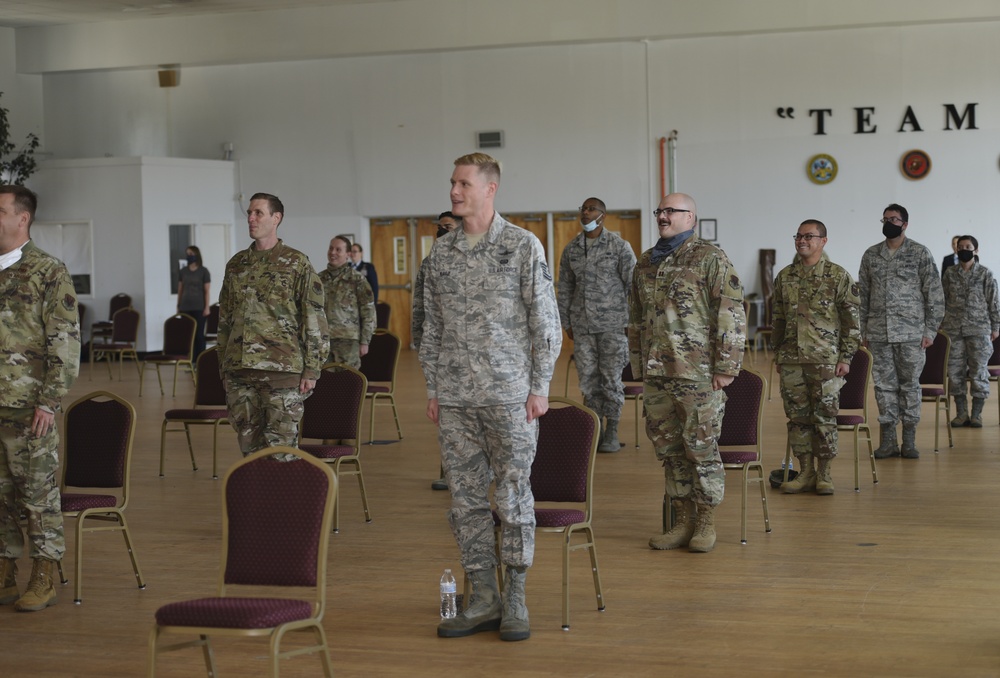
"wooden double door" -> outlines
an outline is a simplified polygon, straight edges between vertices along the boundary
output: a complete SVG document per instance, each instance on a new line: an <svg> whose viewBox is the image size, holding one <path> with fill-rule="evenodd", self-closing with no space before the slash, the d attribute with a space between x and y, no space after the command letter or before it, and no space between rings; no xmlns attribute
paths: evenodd
<svg viewBox="0 0 1000 678"><path fill-rule="evenodd" d="M389 329L400 338L404 347L411 345L411 316L413 287L420 264L434 243L437 227L433 216L403 218L375 218L370 221L371 262L375 265L379 279L379 300L391 306ZM549 213L502 214L508 221L531 232L538 237L546 251L555 280L558 280L558 267L562 252L568 242L580 232L579 214L575 212L552 213L551 247L550 248ZM617 232L632 245L637 256L641 250L641 220L638 210L608 212L604 224L605 228Z"/></svg>

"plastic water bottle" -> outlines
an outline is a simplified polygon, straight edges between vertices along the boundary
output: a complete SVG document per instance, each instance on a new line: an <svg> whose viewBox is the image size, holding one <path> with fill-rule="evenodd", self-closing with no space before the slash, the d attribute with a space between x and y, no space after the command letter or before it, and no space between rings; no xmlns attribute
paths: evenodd
<svg viewBox="0 0 1000 678"><path fill-rule="evenodd" d="M440 586L441 604L440 613L442 619L450 619L456 617L457 612L456 603L456 598L457 586L455 578L450 569L445 569L440 581Z"/></svg>

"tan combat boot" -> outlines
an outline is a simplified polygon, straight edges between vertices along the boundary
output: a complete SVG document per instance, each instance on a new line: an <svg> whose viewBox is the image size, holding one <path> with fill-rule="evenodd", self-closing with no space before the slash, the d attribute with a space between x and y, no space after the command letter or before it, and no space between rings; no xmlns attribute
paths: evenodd
<svg viewBox="0 0 1000 678"><path fill-rule="evenodd" d="M697 515L694 534L691 538L689 544L689 551L695 553L706 553L713 550L716 542L716 533L714 527L714 507L702 504L697 506Z"/></svg>
<svg viewBox="0 0 1000 678"><path fill-rule="evenodd" d="M969 426L968 404L966 396L964 394L954 396L956 411L956 416L951 420L950 425L953 428L967 426Z"/></svg>
<svg viewBox="0 0 1000 678"><path fill-rule="evenodd" d="M17 563L15 559L11 558L0 558L0 591L0 605L12 604L20 598L16 582L17 568Z"/></svg>
<svg viewBox="0 0 1000 678"><path fill-rule="evenodd" d="M437 636L446 638L463 637L486 631L496 631L500 626L502 610L500 596L495 570L489 569L466 573L472 585L472 593L462 612L452 619L442 620L437 629Z"/></svg>
<svg viewBox="0 0 1000 678"><path fill-rule="evenodd" d="M814 469L813 458L812 454L795 455L800 463L800 472L794 479L782 484L781 488L784 493L793 494L811 491L816 488L816 474Z"/></svg>
<svg viewBox="0 0 1000 678"><path fill-rule="evenodd" d="M39 558L34 560L30 578L26 592L14 605L15 610L20 612L31 611L39 611L58 602L54 584L54 573L57 563L53 560Z"/></svg>
<svg viewBox="0 0 1000 678"><path fill-rule="evenodd" d="M505 641L518 641L528 639L530 635L529 617L525 599L526 568L507 566L505 573L504 590L502 594L502 622L500 626L500 640Z"/></svg>
<svg viewBox="0 0 1000 678"><path fill-rule="evenodd" d="M979 398L973 397L972 413L969 419L969 425L973 428L982 428L983 424L982 419L982 413L985 401L985 398Z"/></svg>
<svg viewBox="0 0 1000 678"><path fill-rule="evenodd" d="M683 499L677 503L676 519L673 527L665 533L651 537L648 545L655 550L668 550L688 546L695 529L695 503L689 499Z"/></svg>
<svg viewBox="0 0 1000 678"><path fill-rule="evenodd" d="M815 482L815 490L818 495L830 495L834 494L834 486L830 472L832 458L816 458L817 470Z"/></svg>

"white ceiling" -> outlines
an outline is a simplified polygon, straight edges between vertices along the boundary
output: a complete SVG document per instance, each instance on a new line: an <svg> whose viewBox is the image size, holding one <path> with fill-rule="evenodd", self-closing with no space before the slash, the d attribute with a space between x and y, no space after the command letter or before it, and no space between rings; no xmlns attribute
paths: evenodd
<svg viewBox="0 0 1000 678"><path fill-rule="evenodd" d="M382 2L387 0L279 0L173 0L0 0L0 26L15 27L56 25L173 16L194 16L212 14L239 13L280 9L288 9Z"/></svg>

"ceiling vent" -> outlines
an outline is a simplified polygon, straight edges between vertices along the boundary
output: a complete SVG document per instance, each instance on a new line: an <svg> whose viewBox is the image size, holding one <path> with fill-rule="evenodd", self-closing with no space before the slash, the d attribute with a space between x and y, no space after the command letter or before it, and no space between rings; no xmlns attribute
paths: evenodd
<svg viewBox="0 0 1000 678"><path fill-rule="evenodd" d="M503 131L488 131L484 132L477 132L477 148L483 149L504 148L504 135Z"/></svg>

